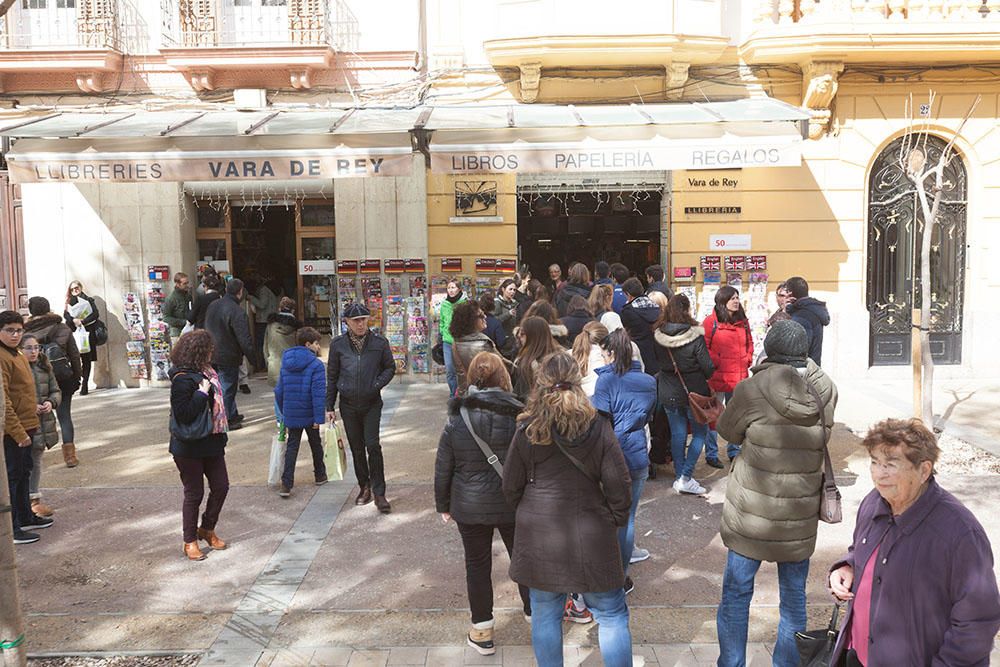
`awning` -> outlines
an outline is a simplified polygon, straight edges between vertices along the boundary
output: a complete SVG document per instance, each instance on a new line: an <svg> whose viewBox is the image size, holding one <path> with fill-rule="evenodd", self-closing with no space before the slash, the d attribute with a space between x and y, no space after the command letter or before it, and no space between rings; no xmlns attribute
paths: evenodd
<svg viewBox="0 0 1000 667"><path fill-rule="evenodd" d="M725 102L598 106L576 106L522 105L474 110L459 107L435 109L424 127L433 133L430 148L432 170L443 173L624 171L799 166L804 123L810 116L798 108L774 99L747 99Z"/></svg>
<svg viewBox="0 0 1000 667"><path fill-rule="evenodd" d="M803 123L810 118L806 111L767 97L727 102L575 106L571 105L466 105L406 108L232 111L144 111L108 113L64 112L19 121L0 130L0 135L18 139L7 157L12 181L19 182L295 181L352 177L409 175L414 142L429 151L432 171L443 173L632 171L800 165Z"/></svg>

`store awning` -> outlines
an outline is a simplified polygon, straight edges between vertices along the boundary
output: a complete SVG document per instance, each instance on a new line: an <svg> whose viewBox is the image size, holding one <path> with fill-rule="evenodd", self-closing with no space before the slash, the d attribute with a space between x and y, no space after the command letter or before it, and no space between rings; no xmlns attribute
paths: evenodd
<svg viewBox="0 0 1000 667"><path fill-rule="evenodd" d="M7 156L12 182L290 181L373 176L398 176L410 174L413 136L429 150L432 171L445 173L631 171L799 165L806 111L766 97L725 102L577 106L569 105L464 105L415 108L229 111L144 111L109 113L56 113L16 122L0 129L0 135L18 139Z"/></svg>
<svg viewBox="0 0 1000 667"><path fill-rule="evenodd" d="M424 127L433 133L430 148L432 170L443 173L624 171L796 166L801 163L801 145L809 115L799 108L768 98L722 102L594 106L521 105L474 110L460 107L434 109Z"/></svg>

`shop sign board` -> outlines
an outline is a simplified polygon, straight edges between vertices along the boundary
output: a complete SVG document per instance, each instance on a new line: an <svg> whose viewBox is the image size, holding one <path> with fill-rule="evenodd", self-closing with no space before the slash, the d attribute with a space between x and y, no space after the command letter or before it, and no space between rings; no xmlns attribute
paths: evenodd
<svg viewBox="0 0 1000 667"><path fill-rule="evenodd" d="M359 264L357 260L338 260L336 264L336 270L338 274L356 274L358 271Z"/></svg>
<svg viewBox="0 0 1000 667"><path fill-rule="evenodd" d="M441 270L444 272L462 272L462 259L459 257L443 257L441 260Z"/></svg>
<svg viewBox="0 0 1000 667"><path fill-rule="evenodd" d="M405 272L423 273L426 269L425 268L425 263L423 259L405 259Z"/></svg>
<svg viewBox="0 0 1000 667"><path fill-rule="evenodd" d="M632 144L606 142L602 145L581 143L566 147L542 144L523 146L499 145L495 147L459 146L445 144L431 145L431 168L433 172L459 174L533 172L558 172L725 169L749 167L774 167L797 166L801 165L801 141L777 137L772 139L756 139L723 141L666 140Z"/></svg>
<svg viewBox="0 0 1000 667"><path fill-rule="evenodd" d="M372 274L381 273L381 260L377 259L367 259L360 262L360 272L363 274Z"/></svg>
<svg viewBox="0 0 1000 667"><path fill-rule="evenodd" d="M385 259L385 273L390 274L404 273L405 269L406 260L402 259Z"/></svg>
<svg viewBox="0 0 1000 667"><path fill-rule="evenodd" d="M674 267L673 272L674 279L679 282L690 282L694 280L696 268L694 267Z"/></svg>
<svg viewBox="0 0 1000 667"><path fill-rule="evenodd" d="M147 273L149 281L165 281L169 279L169 266L165 265L149 265L147 268Z"/></svg>
<svg viewBox="0 0 1000 667"><path fill-rule="evenodd" d="M740 215L742 211L741 206L689 206L684 208L685 215Z"/></svg>
<svg viewBox="0 0 1000 667"><path fill-rule="evenodd" d="M403 176L410 174L412 162L409 150L404 154L383 154L349 155L308 151L283 151L291 154L285 157L247 152L245 156L231 153L222 155L198 151L177 153L65 154L47 152L8 154L8 165L12 182L21 183L56 182L157 182L200 181L216 182L248 180L277 181L358 177Z"/></svg>
<svg viewBox="0 0 1000 667"><path fill-rule="evenodd" d="M709 250L721 251L742 250L751 250L751 234L719 234L709 236Z"/></svg>
<svg viewBox="0 0 1000 667"><path fill-rule="evenodd" d="M334 260L299 260L299 275L332 275L338 272L337 262Z"/></svg>

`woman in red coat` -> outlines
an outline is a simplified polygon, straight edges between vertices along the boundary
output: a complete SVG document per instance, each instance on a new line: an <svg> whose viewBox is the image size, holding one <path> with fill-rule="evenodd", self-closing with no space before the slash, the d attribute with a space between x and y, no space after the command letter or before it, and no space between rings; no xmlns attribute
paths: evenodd
<svg viewBox="0 0 1000 667"><path fill-rule="evenodd" d="M748 371L753 359L753 342L748 320L739 297L739 293L734 287L727 285L720 288L716 294L714 311L703 321L706 342L712 362L716 369L708 383L720 401L725 404L731 397L735 386L749 375ZM711 467L724 468L718 458L718 436L713 423L709 431L705 447L706 461ZM728 443L727 453L731 461L739 452L739 443Z"/></svg>

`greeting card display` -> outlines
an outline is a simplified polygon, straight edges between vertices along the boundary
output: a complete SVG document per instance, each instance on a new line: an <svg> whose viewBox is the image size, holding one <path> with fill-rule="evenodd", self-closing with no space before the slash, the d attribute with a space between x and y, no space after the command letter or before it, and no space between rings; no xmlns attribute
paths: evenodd
<svg viewBox="0 0 1000 667"><path fill-rule="evenodd" d="M406 325L406 307L401 296L388 296L386 302L385 335L390 345L396 368L397 373L405 373L407 368Z"/></svg>
<svg viewBox="0 0 1000 667"><path fill-rule="evenodd" d="M715 305L715 296L719 290L719 284L710 284L706 283L701 291L698 306L698 313L696 317L697 321L702 321L712 313Z"/></svg>
<svg viewBox="0 0 1000 667"><path fill-rule="evenodd" d="M127 341L126 346L127 361L132 378L137 379L147 379L148 375L148 371L146 365L144 345L142 341Z"/></svg>
<svg viewBox="0 0 1000 667"><path fill-rule="evenodd" d="M363 292L365 304L370 312L370 328L380 334L381 333L383 324L383 302L382 281L380 276L369 276L363 278Z"/></svg>
<svg viewBox="0 0 1000 667"><path fill-rule="evenodd" d="M338 312L338 316L343 313L347 306L357 301L357 279L352 276L339 276L337 280L338 304L339 308ZM347 322L341 319L340 324L340 333L344 335L347 331Z"/></svg>
<svg viewBox="0 0 1000 667"><path fill-rule="evenodd" d="M138 295L132 292L127 292L123 298L123 312L126 329L129 334L129 338L134 341L143 341L146 339L144 318L142 309L142 305Z"/></svg>
<svg viewBox="0 0 1000 667"><path fill-rule="evenodd" d="M746 270L746 256L742 255L727 255L725 258L725 270L728 272L741 272Z"/></svg>
<svg viewBox="0 0 1000 667"><path fill-rule="evenodd" d="M749 282L743 294L745 310L749 321L756 356L763 350L763 341L767 331L767 322L769 315L769 309L767 299L767 292L768 274L759 272L749 273Z"/></svg>
<svg viewBox="0 0 1000 667"><path fill-rule="evenodd" d="M162 308L166 297L163 283L158 282L148 283L146 290L147 311L149 318L148 336L150 359L154 380L163 381L169 380L168 372L170 367L169 359L171 346L169 327L162 319Z"/></svg>
<svg viewBox="0 0 1000 667"><path fill-rule="evenodd" d="M406 309L407 335L408 352L410 367L414 373L426 373L430 371L429 338L429 328L425 300L422 296L412 296L405 299Z"/></svg>
<svg viewBox="0 0 1000 667"><path fill-rule="evenodd" d="M477 297L486 291L495 291L494 283L494 279L487 277L476 277L475 282L475 291Z"/></svg>
<svg viewBox="0 0 1000 667"><path fill-rule="evenodd" d="M731 286L739 291L742 291L742 274L737 272L728 272L727 275L727 284Z"/></svg>
<svg viewBox="0 0 1000 667"><path fill-rule="evenodd" d="M427 281L426 276L422 275L417 276L411 276L409 279L409 297L425 297L427 290Z"/></svg>
<svg viewBox="0 0 1000 667"><path fill-rule="evenodd" d="M389 297L402 296L403 282L403 278L399 276L394 275L387 277L387 296Z"/></svg>

